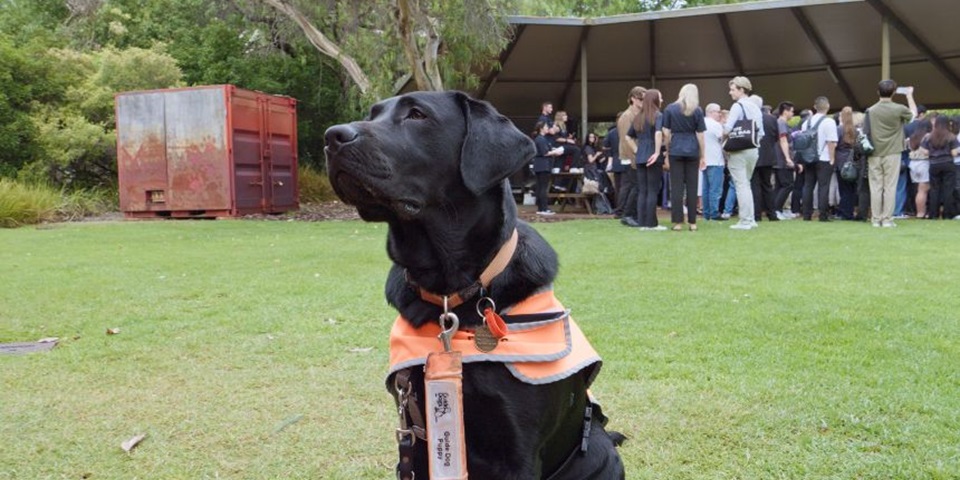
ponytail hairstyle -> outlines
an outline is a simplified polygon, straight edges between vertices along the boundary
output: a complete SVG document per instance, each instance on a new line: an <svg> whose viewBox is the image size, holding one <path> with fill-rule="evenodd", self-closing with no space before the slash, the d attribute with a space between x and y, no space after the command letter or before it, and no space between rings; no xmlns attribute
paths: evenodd
<svg viewBox="0 0 960 480"><path fill-rule="evenodd" d="M853 111L851 107L847 106L840 111L839 118L843 133L842 141L852 146L855 142L857 134L853 118Z"/></svg>

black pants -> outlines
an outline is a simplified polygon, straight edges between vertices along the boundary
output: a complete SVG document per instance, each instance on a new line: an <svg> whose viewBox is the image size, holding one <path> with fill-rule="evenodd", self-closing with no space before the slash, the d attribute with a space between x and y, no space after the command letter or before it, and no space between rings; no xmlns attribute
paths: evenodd
<svg viewBox="0 0 960 480"><path fill-rule="evenodd" d="M545 172L536 172L536 190L535 190L537 210L542 212L548 210L548 188L550 176L551 175L549 171Z"/></svg>
<svg viewBox="0 0 960 480"><path fill-rule="evenodd" d="M663 171L662 162L658 161L653 165L648 167L640 165L637 169L637 220L641 227L654 227L658 226L657 212L657 203L662 181L662 175Z"/></svg>
<svg viewBox="0 0 960 480"><path fill-rule="evenodd" d="M831 177L833 173L833 167L829 162L819 161L804 166L804 183L802 212L804 220L811 220L813 209L813 192L816 186L818 190L818 210L820 220L829 220L829 190Z"/></svg>
<svg viewBox="0 0 960 480"><path fill-rule="evenodd" d="M957 179L955 188L954 193L954 199L955 205L960 211L960 164L955 164L955 167ZM960 214L960 212L956 213Z"/></svg>
<svg viewBox="0 0 960 480"><path fill-rule="evenodd" d="M940 205L942 202L943 210L942 217L945 219L951 219L957 215L957 208L953 192L955 188L957 180L957 172L955 167L951 161L935 163L931 162L929 174L930 178L930 188L928 196L929 202L929 217L935 219L940 218Z"/></svg>
<svg viewBox="0 0 960 480"><path fill-rule="evenodd" d="M774 195L773 206L774 212L782 212L787 198L793 189L795 180L795 176L794 169L790 168L781 168L775 169L776 179L776 187Z"/></svg>
<svg viewBox="0 0 960 480"><path fill-rule="evenodd" d="M579 146L564 143L559 145L563 147L564 151L560 158L563 158L568 156L572 157L570 167L578 168L582 166L582 151Z"/></svg>
<svg viewBox="0 0 960 480"><path fill-rule="evenodd" d="M618 217L622 215L622 204L620 198L620 193L622 189L622 178L625 173L619 172L614 172L614 177L613 186L614 190L613 194L612 203L614 206L614 214ZM615 160L611 159L611 161L618 161L620 160Z"/></svg>
<svg viewBox="0 0 960 480"><path fill-rule="evenodd" d="M637 219L637 170L631 167L622 173L621 185L621 189L618 195L618 205L621 209L621 213L622 217L627 217Z"/></svg>
<svg viewBox="0 0 960 480"><path fill-rule="evenodd" d="M805 183L805 177L806 165L804 165L804 173L800 173L796 175L792 192L791 203L791 209L794 214L799 214L802 212L803 194Z"/></svg>
<svg viewBox="0 0 960 480"><path fill-rule="evenodd" d="M776 220L774 200L774 187L772 181L774 167L770 166L756 166L751 179L751 188L754 200L754 216L756 221L761 221L762 214L766 210L767 217L772 220Z"/></svg>
<svg viewBox="0 0 960 480"><path fill-rule="evenodd" d="M845 220L854 220L854 211L858 198L857 185L857 181L849 181L845 180L838 175L837 179L838 181L839 203L838 209L840 217Z"/></svg>
<svg viewBox="0 0 960 480"><path fill-rule="evenodd" d="M671 221L675 224L683 223L684 219L683 213L684 195L686 195L687 219L688 223L695 224L697 217L697 189L699 177L699 157L684 157L670 156L670 190L671 212Z"/></svg>
<svg viewBox="0 0 960 480"><path fill-rule="evenodd" d="M858 204L856 219L865 221L871 217L870 213L871 197L869 181L867 171L867 164L865 158L863 161L863 168L857 182Z"/></svg>

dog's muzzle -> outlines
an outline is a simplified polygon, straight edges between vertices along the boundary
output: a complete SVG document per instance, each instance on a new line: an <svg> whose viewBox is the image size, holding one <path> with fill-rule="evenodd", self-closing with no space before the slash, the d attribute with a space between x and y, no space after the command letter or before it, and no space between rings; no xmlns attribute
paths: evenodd
<svg viewBox="0 0 960 480"><path fill-rule="evenodd" d="M349 124L340 124L329 128L325 133L326 150L328 154L335 154L342 146L354 142L359 136L359 132Z"/></svg>

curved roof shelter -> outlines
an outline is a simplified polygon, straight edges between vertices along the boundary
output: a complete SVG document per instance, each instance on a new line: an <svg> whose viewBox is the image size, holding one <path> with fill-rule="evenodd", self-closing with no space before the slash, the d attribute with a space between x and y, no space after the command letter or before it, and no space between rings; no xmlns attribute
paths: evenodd
<svg viewBox="0 0 960 480"><path fill-rule="evenodd" d="M476 93L516 121L538 115L541 102L549 100L583 122L609 120L626 106L626 94L634 84L661 89L666 103L674 100L682 84L693 82L700 88L701 103L717 102L726 108L730 104L727 81L734 76L747 75L756 91L771 106L787 99L806 109L818 95L827 95L834 110L848 104L859 111L876 102L876 84L883 77L893 78L901 85L914 85L916 100L930 108L960 107L960 38L956 21L960 13L958 0L773 0L756 2L596 18L556 18L510 17L517 31L514 39L501 54L501 68L486 76Z"/></svg>

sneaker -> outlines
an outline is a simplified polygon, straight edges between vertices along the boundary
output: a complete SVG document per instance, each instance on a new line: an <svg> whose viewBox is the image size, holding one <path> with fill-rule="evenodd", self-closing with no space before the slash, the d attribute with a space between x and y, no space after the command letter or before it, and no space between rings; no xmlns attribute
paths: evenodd
<svg viewBox="0 0 960 480"><path fill-rule="evenodd" d="M872 226L877 228L881 227L881 222L878 222L874 221L873 223L872 221Z"/></svg>
<svg viewBox="0 0 960 480"><path fill-rule="evenodd" d="M756 227L754 226L749 224L743 223L738 223L730 226L731 229L742 230L750 230Z"/></svg>
<svg viewBox="0 0 960 480"><path fill-rule="evenodd" d="M731 214L727 213L722 213L719 217L723 220L728 220L731 218Z"/></svg>
<svg viewBox="0 0 960 480"><path fill-rule="evenodd" d="M956 215L958 216L953 217L953 220L960 220L960 215Z"/></svg>
<svg viewBox="0 0 960 480"><path fill-rule="evenodd" d="M662 225L658 225L658 226L648 228L651 230L656 231L664 231L668 228Z"/></svg>
<svg viewBox="0 0 960 480"><path fill-rule="evenodd" d="M551 210L547 210L543 211L537 211L536 214L539 215L556 215L554 214L556 213Z"/></svg>
<svg viewBox="0 0 960 480"><path fill-rule="evenodd" d="M781 221L790 220L792 219L792 216L788 216L788 215L781 211L777 211L776 214L776 218Z"/></svg>
<svg viewBox="0 0 960 480"><path fill-rule="evenodd" d="M883 222L881 223L881 227L886 228L893 228L897 227L897 224L892 221L887 221L889 222Z"/></svg>

